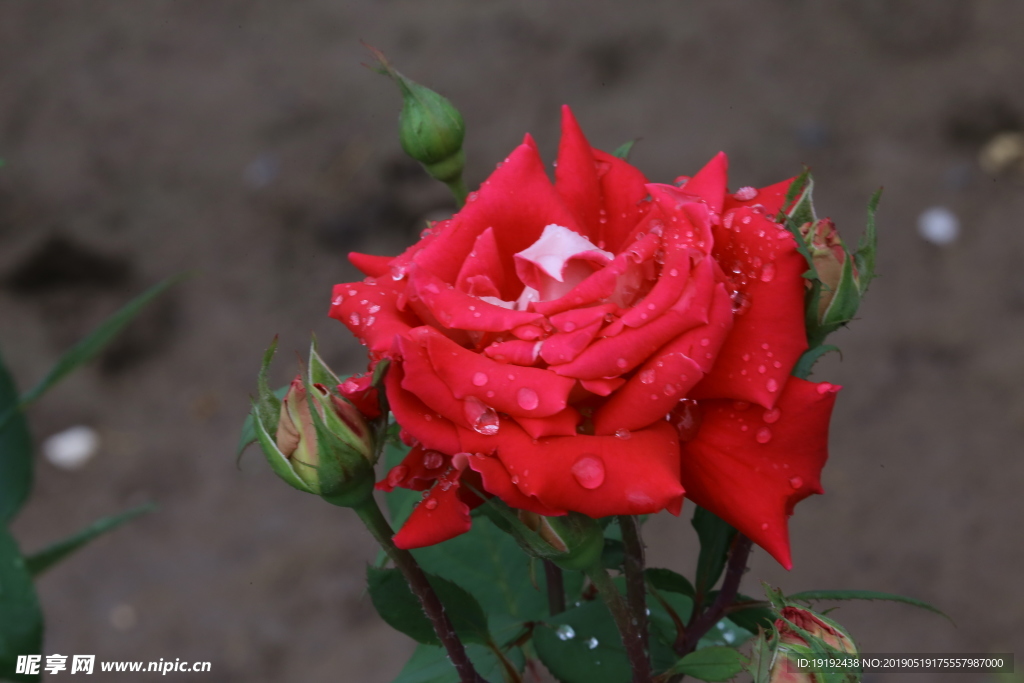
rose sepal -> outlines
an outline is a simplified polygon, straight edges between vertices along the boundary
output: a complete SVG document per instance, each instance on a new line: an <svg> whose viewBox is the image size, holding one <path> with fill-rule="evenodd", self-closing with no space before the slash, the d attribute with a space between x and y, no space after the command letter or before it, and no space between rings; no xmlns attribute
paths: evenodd
<svg viewBox="0 0 1024 683"><path fill-rule="evenodd" d="M501 529L512 536L524 551L532 557L550 561L566 570L584 570L600 562L604 544L603 530L597 521L580 513L570 512L564 516L550 517L522 510L514 511L496 498L490 498L481 508L482 512Z"/></svg>

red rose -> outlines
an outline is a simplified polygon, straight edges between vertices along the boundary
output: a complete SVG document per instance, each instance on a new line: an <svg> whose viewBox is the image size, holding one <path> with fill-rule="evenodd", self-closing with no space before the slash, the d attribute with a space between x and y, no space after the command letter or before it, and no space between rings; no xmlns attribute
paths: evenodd
<svg viewBox="0 0 1024 683"><path fill-rule="evenodd" d="M481 501L462 482L516 507L549 516L575 510L593 517L680 511L684 493L752 538L786 566L790 566L787 519L797 501L821 490L818 476L826 458L828 420L838 387L796 379L789 374L807 345L804 318L804 262L790 233L775 222L790 182L726 194L727 157L721 153L693 177L677 179L677 185L650 184L634 166L590 146L566 107L554 183L550 182L532 139L528 135L454 217L429 227L418 242L396 258L351 254L351 261L368 276L364 281L335 286L330 315L342 321L369 349L372 359L392 359L385 383L391 410L417 445L380 485L430 490L394 539L406 548L437 543L470 529L469 507Z"/></svg>

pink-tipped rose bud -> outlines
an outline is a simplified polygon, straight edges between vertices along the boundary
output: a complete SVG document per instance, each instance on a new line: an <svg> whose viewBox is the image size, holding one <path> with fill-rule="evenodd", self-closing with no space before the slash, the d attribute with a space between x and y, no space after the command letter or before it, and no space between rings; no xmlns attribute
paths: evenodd
<svg viewBox="0 0 1024 683"><path fill-rule="evenodd" d="M812 223L807 223L800 227L800 231L807 242L819 280L824 285L818 303L818 319L823 319L825 313L835 296L841 283L844 264L849 257L832 220L825 218ZM856 279L856 269L853 275Z"/></svg>
<svg viewBox="0 0 1024 683"><path fill-rule="evenodd" d="M780 612L781 618L774 623L779 636L777 650L769 679L771 683L822 683L826 680L844 680L840 674L830 671L827 678L824 674L812 671L800 666L800 660L810 660L816 657L832 657L838 654L857 654L858 650L851 637L835 622L810 610L787 605Z"/></svg>
<svg viewBox="0 0 1024 683"><path fill-rule="evenodd" d="M357 408L352 404L333 394L322 384L312 384L312 401L302 378L295 378L282 401L276 436L276 444L281 453L288 459L295 473L308 487L311 493L326 495L345 487L352 475L371 467L374 453L371 430ZM310 409L311 402L315 408L321 423L329 435L329 443L325 443L317 436L317 426Z"/></svg>

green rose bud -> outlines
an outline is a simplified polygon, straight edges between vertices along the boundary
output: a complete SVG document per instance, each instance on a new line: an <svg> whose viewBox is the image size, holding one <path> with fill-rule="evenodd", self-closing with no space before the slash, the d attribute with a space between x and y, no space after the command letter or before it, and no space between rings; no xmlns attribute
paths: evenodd
<svg viewBox="0 0 1024 683"><path fill-rule="evenodd" d="M283 399L278 401L267 387L265 374L274 350L273 345L265 357L260 377L260 398L253 411L257 438L271 466L280 477L297 489L320 496L332 503L344 506L356 505L372 494L374 478L373 466L378 455L373 432L356 407L329 388L338 386L337 378L321 360L314 347L311 351L308 378L297 377L291 384ZM330 384L314 381L321 378Z"/></svg>
<svg viewBox="0 0 1024 683"><path fill-rule="evenodd" d="M403 97L403 105L399 119L400 142L405 153L422 164L426 171L434 178L447 184L461 205L467 194L461 176L466 161L462 147L465 134L465 124L461 115L448 99L406 77L393 68L381 52L373 48L369 48L378 63L376 70L380 73L387 75L398 85Z"/></svg>

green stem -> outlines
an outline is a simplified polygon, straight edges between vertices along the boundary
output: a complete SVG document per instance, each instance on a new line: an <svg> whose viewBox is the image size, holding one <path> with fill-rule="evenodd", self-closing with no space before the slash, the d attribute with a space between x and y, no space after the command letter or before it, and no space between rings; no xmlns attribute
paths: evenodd
<svg viewBox="0 0 1024 683"><path fill-rule="evenodd" d="M465 204L468 196L468 192L461 175L455 180L447 183L446 184L456 199L457 209L461 209Z"/></svg>
<svg viewBox="0 0 1024 683"><path fill-rule="evenodd" d="M564 583L562 570L550 560L544 559L543 563L545 571L549 612L551 616L558 614L565 611L566 607Z"/></svg>
<svg viewBox="0 0 1024 683"><path fill-rule="evenodd" d="M644 643L643 635L640 631L640 621L632 615L628 606L601 562L597 562L586 570L587 575L608 607L619 630L632 670L632 683L650 683L652 674L651 665Z"/></svg>
<svg viewBox="0 0 1024 683"><path fill-rule="evenodd" d="M396 547L391 539L394 533L372 495L365 502L354 508L360 518L406 579L412 591L418 598L439 639L447 651L450 660L458 673L461 683L487 683L484 679L477 673L440 601L422 569L408 551Z"/></svg>
<svg viewBox="0 0 1024 683"><path fill-rule="evenodd" d="M644 576L645 560L643 543L641 539L639 525L636 517L629 515L623 515L617 517L622 534L622 538L625 549L625 572L628 603L633 619L637 621L644 649L648 650L648 629L647 622L646 589Z"/></svg>

